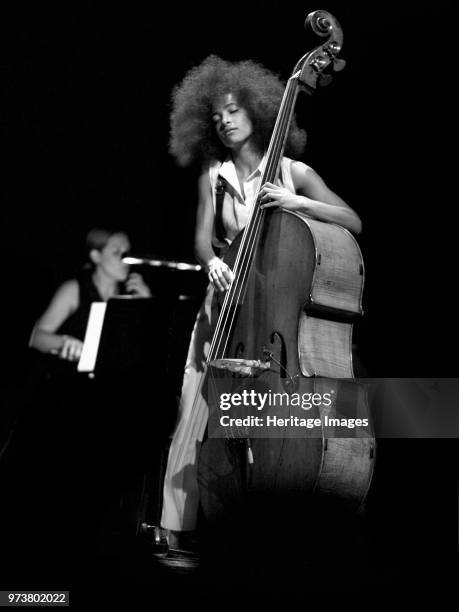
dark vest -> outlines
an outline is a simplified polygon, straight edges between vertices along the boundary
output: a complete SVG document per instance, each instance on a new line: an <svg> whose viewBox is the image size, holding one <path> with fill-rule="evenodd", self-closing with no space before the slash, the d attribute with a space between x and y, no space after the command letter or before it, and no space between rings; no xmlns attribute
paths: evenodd
<svg viewBox="0 0 459 612"><path fill-rule="evenodd" d="M58 334L63 334L74 337L83 341L89 316L90 309L92 302L99 301L103 301L91 278L92 271L81 273L76 279L79 286L79 306L75 312L67 318L56 332Z"/></svg>

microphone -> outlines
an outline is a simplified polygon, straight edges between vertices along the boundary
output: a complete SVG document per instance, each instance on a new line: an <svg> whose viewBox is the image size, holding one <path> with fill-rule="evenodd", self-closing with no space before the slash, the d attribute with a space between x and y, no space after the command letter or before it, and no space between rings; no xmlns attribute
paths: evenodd
<svg viewBox="0 0 459 612"><path fill-rule="evenodd" d="M123 262L130 265L142 265L154 267L163 267L171 269L189 271L198 271L202 270L202 266L185 262L179 262L168 260L162 260L156 259L148 255L132 254L129 253L122 258Z"/></svg>

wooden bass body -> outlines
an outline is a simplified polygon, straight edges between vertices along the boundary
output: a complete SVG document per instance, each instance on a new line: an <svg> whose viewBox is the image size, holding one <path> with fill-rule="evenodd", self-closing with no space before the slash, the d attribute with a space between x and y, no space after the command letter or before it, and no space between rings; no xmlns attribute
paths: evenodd
<svg viewBox="0 0 459 612"><path fill-rule="evenodd" d="M361 314L364 273L362 258L357 242L348 231L337 225L320 222L289 211L278 210L270 213L263 225L244 293L240 298L234 313L234 321L224 357L271 363L270 369L256 375L273 392L292 393L298 386L316 391L333 388L344 403L357 402L360 417L366 409L365 396L357 382L353 382L352 349L352 322ZM328 437L324 426L320 436L303 438L288 438L250 439L250 453L245 442L230 432L226 439L209 437L203 443L200 453L198 475L202 510L208 519L217 519L233 511L242 501L254 496L332 496L355 508L361 507L370 485L375 457L375 439L370 435L347 437ZM241 240L238 235L225 256L225 260L232 267ZM326 409L313 407L307 415L324 420ZM221 306L220 294L214 300L214 315Z"/></svg>

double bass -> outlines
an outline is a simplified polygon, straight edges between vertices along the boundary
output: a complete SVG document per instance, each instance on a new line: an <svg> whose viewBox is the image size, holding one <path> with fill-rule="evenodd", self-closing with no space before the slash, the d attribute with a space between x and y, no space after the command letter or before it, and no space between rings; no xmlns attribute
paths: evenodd
<svg viewBox="0 0 459 612"><path fill-rule="evenodd" d="M207 383L238 389L246 377L274 393L291 395L305 389L317 392L330 388L337 401L357 403L360 415L365 406L357 382L353 383L352 350L352 331L354 320L362 314L364 267L359 246L350 232L335 224L322 222L288 210L262 209L256 196L248 223L232 243L224 258L233 271L235 279L224 296L214 295L213 312L217 317L208 358ZM210 425L199 455L198 478L201 506L204 516L210 521L229 515L248 500L257 498L308 497L332 496L357 509L361 508L370 485L375 457L375 441L370 431L365 435L333 436L325 425L326 408L312 405L307 416L320 420L319 434L303 437L253 435L254 429L235 427L225 428L225 435L212 435ZM299 90L312 94L318 86L327 84L332 78L325 70L340 71L346 63L338 57L342 44L342 28L329 12L318 10L307 15L305 26L326 40L298 61L287 84L268 149L260 184L277 181L285 143ZM209 402L210 414L218 412L218 407Z"/></svg>

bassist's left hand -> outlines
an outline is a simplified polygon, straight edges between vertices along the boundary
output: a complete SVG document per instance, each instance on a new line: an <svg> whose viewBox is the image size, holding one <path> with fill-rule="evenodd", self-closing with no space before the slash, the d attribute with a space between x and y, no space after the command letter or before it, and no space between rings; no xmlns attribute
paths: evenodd
<svg viewBox="0 0 459 612"><path fill-rule="evenodd" d="M285 209L299 212L303 212L305 206L304 202L305 198L303 196L294 194L286 188L268 182L265 183L260 191L259 198L261 204L261 208L265 208L280 207Z"/></svg>

